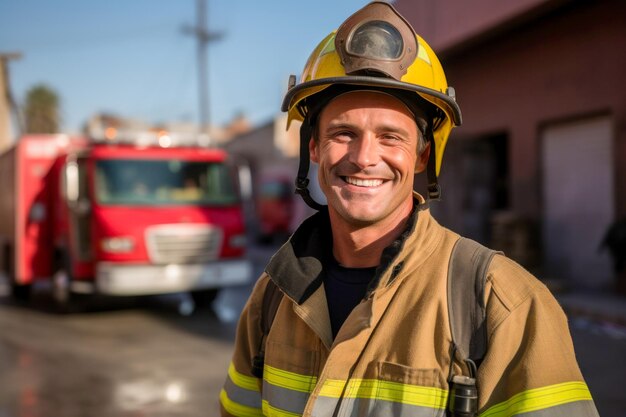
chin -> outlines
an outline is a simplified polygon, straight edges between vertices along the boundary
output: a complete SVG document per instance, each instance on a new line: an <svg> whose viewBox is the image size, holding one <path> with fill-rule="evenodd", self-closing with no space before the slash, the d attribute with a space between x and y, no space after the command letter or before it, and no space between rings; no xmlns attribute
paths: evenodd
<svg viewBox="0 0 626 417"><path fill-rule="evenodd" d="M385 217L383 213L379 210L373 211L369 209L365 208L361 209L352 208L348 208L344 206L340 210L336 210L341 217L348 222L357 226L362 227L377 223Z"/></svg>

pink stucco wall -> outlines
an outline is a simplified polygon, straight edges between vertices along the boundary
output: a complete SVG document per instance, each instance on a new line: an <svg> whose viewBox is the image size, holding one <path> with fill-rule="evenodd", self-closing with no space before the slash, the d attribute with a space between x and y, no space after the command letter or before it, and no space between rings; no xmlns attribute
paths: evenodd
<svg viewBox="0 0 626 417"><path fill-rule="evenodd" d="M444 0L434 2L418 0L398 0L395 4L419 31L420 26L434 36L434 42L424 35L430 44L446 49L442 61L450 84L456 88L457 97L463 112L464 125L453 132L452 141L478 137L503 131L509 136L510 184L512 208L515 212L537 218L541 212L541 181L539 143L539 131L545 123L607 113L614 121L616 212L618 216L626 216L626 89L622 83L626 72L626 2L611 0L599 2L559 2L560 8L551 2L527 1L516 2ZM512 18L509 3L517 3L519 12L546 2L552 7L524 22ZM489 36L476 34L480 30L500 20L499 30ZM512 23L508 30L501 25L505 15ZM430 18L430 26L441 23L441 27L429 28L426 23ZM493 11L496 17L486 16Z"/></svg>
<svg viewBox="0 0 626 417"><path fill-rule="evenodd" d="M434 49L443 50L493 29L504 23L530 13L534 13L538 9L543 9L552 7L564 1L550 0L517 0L513 1L491 0L437 0L396 0L393 5L411 22L417 32L425 38Z"/></svg>

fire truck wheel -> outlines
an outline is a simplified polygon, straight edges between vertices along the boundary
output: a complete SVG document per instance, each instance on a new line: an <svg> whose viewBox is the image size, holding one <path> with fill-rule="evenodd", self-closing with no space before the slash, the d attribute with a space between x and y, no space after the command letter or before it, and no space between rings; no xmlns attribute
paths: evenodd
<svg viewBox="0 0 626 417"><path fill-rule="evenodd" d="M31 293L32 286L29 284L18 284L14 282L11 282L11 294L14 299L20 302L25 302L29 301Z"/></svg>
<svg viewBox="0 0 626 417"><path fill-rule="evenodd" d="M63 269L58 269L52 277L52 284L51 293L54 311L61 314L76 312L80 310L78 294L75 294L70 291L70 282L71 278L67 272Z"/></svg>
<svg viewBox="0 0 626 417"><path fill-rule="evenodd" d="M69 289L69 276L65 270L62 269L55 272L52 278L52 296L56 304L65 304L69 302L71 295Z"/></svg>
<svg viewBox="0 0 626 417"><path fill-rule="evenodd" d="M197 307L210 306L213 302L219 293L219 289L210 289L206 290L192 291L191 295Z"/></svg>
<svg viewBox="0 0 626 417"><path fill-rule="evenodd" d="M16 282L14 265L13 264L13 254L12 249L9 245L5 245L2 249L2 257L3 261L0 265L0 272L5 274L10 284L11 297L18 302L26 302L30 299L32 288L32 284L21 284Z"/></svg>

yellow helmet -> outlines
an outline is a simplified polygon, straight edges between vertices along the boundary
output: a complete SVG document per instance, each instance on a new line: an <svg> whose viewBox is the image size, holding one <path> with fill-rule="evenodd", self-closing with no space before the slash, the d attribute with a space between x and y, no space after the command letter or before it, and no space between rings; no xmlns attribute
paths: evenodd
<svg viewBox="0 0 626 417"><path fill-rule="evenodd" d="M428 44L416 33L408 22L388 3L381 1L374 1L350 16L336 31L331 33L318 45L310 56L301 75L300 83L296 84L295 76L290 77L289 87L282 104L282 110L288 112L288 127L293 120L306 122L319 107L317 101L326 94L319 94L333 86L339 85L361 89L365 88L382 89L390 93L401 92L403 97L412 97L413 104L426 112L431 120L425 136L431 143L431 160L429 170L429 181L437 190L430 193L432 197L438 198L437 176L440 170L444 149L452 128L462 123L461 112L455 98L454 89L448 86L444 72L439 60ZM308 142L308 138L301 137L301 141Z"/></svg>

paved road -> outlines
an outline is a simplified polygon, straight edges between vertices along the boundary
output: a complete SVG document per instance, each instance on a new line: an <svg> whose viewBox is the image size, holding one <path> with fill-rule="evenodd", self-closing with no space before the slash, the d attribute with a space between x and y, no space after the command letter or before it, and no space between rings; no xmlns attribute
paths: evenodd
<svg viewBox="0 0 626 417"><path fill-rule="evenodd" d="M53 314L47 308L45 294L39 294L34 305L27 307L16 305L5 295L0 295L0 417L67 417L212 416L217 414L217 398L231 354L236 319L250 290L250 286L223 291L213 308L200 308L192 315L182 315L179 308L185 300L179 296L155 297L138 300L109 300L84 313L68 315ZM626 408L626 397L623 387L623 376L626 372L626 328L580 319L572 320L572 331L580 363L603 417L622 417ZM260 249L255 254L257 273L271 250Z"/></svg>
<svg viewBox="0 0 626 417"><path fill-rule="evenodd" d="M624 375L626 375L626 327L612 324L608 322L600 322L592 321L580 318L570 320L570 327L580 367L587 382L601 417L621 417L626 416L626 390L624 382Z"/></svg>
<svg viewBox="0 0 626 417"><path fill-rule="evenodd" d="M184 294L134 299L129 298L94 300L93 306L78 314L62 315L53 313L47 287L40 287L36 290L33 301L27 306L16 304L9 298L5 277L0 277L0 417L98 417L183 416L188 417L217 415L219 394L231 356L237 318L251 290L252 285L224 290L210 307L199 307L189 316L187 308L190 298ZM269 248L255 248L251 254L254 264L255 275L259 274L273 250Z"/></svg>
<svg viewBox="0 0 626 417"><path fill-rule="evenodd" d="M216 400L230 356L232 335L232 325L222 322L208 310L189 317L179 315L175 305L164 302L142 305L69 316L59 316L44 312L4 304L0 309L0 370L0 417L154 416L212 416L217 406Z"/></svg>

